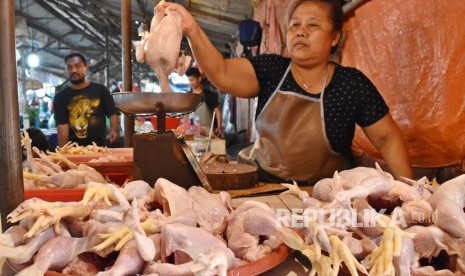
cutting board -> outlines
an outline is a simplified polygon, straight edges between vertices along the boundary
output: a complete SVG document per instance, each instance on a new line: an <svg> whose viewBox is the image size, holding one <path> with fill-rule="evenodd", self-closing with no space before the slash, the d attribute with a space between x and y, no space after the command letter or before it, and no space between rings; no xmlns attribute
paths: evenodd
<svg viewBox="0 0 465 276"><path fill-rule="evenodd" d="M244 189L253 187L257 186L258 182L258 174L257 167L251 165L235 163L227 163L213 162L211 163L201 164L201 167L207 177L210 184L213 190L227 190Z"/></svg>

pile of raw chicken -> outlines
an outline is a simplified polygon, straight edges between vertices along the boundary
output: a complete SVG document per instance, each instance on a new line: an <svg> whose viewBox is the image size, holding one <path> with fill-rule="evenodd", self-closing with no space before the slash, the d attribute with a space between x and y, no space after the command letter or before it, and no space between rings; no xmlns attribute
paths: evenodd
<svg viewBox="0 0 465 276"><path fill-rule="evenodd" d="M72 152L73 154L94 153L103 153L109 150L95 145L92 146L82 147L69 143L63 147L57 148L55 152L42 152L37 148L32 146L32 141L27 132L25 131L21 141L22 145L26 151L26 160L23 165L23 173L24 187L26 190L37 189L85 189L89 182L97 182L104 183L109 182L103 175L93 168L85 164L75 164L68 159L65 154ZM125 157L113 157L119 160ZM94 161L101 162L101 158ZM108 159L109 154L105 154L106 158ZM38 156L34 157L33 152Z"/></svg>
<svg viewBox="0 0 465 276"><path fill-rule="evenodd" d="M57 147L57 151L62 154L78 154L99 153L109 153L109 148L100 146L94 143L91 144L93 145L81 146L76 143L77 142L72 142L70 141L61 147Z"/></svg>
<svg viewBox="0 0 465 276"><path fill-rule="evenodd" d="M46 202L37 198L26 200L8 215L9 222L20 224L10 228L0 236L0 257L6 257L10 264L16 264L23 269L17 275L41 275L50 270L76 275L226 275L228 270L266 256L283 243L306 256L311 263L311 275L340 275L341 271L348 275L461 275L465 274L463 240L465 233L465 174L439 185L432 185L427 179L398 181L379 168L358 167L350 170L336 172L333 178L323 179L315 185L311 196L294 184L282 184L302 200L302 212L291 217L283 216L267 204L254 201L246 201L233 210L228 192L213 194L200 187L192 187L187 190L165 179L159 178L153 187L143 181L132 181L121 187L106 183L91 182L87 186L83 199L78 202ZM449 261L439 266L433 262L440 253L447 254ZM367 212L377 214L377 219L370 225L364 224ZM92 258L82 258L86 254L91 254ZM306 222L297 226L296 221Z"/></svg>

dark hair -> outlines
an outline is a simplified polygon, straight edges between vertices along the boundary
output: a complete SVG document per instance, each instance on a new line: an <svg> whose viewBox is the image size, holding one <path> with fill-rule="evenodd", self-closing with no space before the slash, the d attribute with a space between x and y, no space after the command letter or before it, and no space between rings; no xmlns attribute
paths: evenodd
<svg viewBox="0 0 465 276"><path fill-rule="evenodd" d="M185 74L189 77L192 76L196 78L201 77L201 74L198 68L194 67L190 67L190 68L186 70Z"/></svg>
<svg viewBox="0 0 465 276"><path fill-rule="evenodd" d="M87 66L87 62L85 57L82 54L78 53L75 52L75 53L68 54L64 59L65 63L70 59L76 57L80 58L82 60L83 64Z"/></svg>
<svg viewBox="0 0 465 276"><path fill-rule="evenodd" d="M291 6L290 7L287 14L287 22L289 22L295 10L298 6L304 2L317 2L325 4L329 9L329 13L334 32L340 32L342 35L342 30L343 26L344 16L341 3L337 0L298 0Z"/></svg>
<svg viewBox="0 0 465 276"><path fill-rule="evenodd" d="M45 152L49 150L49 146L47 138L43 132L40 129L32 127L25 130L27 131L29 136L32 141L31 143L31 147L36 147L40 150L44 152Z"/></svg>

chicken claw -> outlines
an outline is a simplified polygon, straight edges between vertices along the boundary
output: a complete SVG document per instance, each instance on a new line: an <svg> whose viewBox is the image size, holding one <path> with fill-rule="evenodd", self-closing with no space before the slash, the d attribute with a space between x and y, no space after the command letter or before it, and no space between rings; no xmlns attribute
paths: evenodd
<svg viewBox="0 0 465 276"><path fill-rule="evenodd" d="M307 257L311 263L312 268L309 274L310 276L317 275L331 275L332 269L331 265L333 264L332 259L325 255L322 255L320 249L319 249L313 244L311 245L305 245L300 249L301 253Z"/></svg>
<svg viewBox="0 0 465 276"><path fill-rule="evenodd" d="M56 233L60 233L60 227L59 229L61 219L67 217L76 218L80 218L88 216L91 212L93 208L93 204L76 204L74 205L68 205L63 207L53 208L45 208L43 214L40 215L29 230L24 236L24 238L30 238L35 236L43 231L47 228L53 225Z"/></svg>
<svg viewBox="0 0 465 276"><path fill-rule="evenodd" d="M124 245L134 237L133 235L127 226L124 226L119 230L115 232L106 234L98 234L98 237L104 241L93 247L92 250L98 252L98 251L102 251L107 248L115 244L115 251L119 251Z"/></svg>
<svg viewBox="0 0 465 276"><path fill-rule="evenodd" d="M281 183L281 185L288 189L288 190L281 193L282 195L286 194L290 194L295 195L300 199L303 200L309 197L308 193L306 191L302 191L299 187L297 183L294 181L293 180L293 184L285 183Z"/></svg>
<svg viewBox="0 0 465 276"><path fill-rule="evenodd" d="M99 234L99 239L105 240L92 249L96 251L100 251L110 246L115 244L115 251L119 251L127 242L134 238L133 234L128 226L124 225L122 228L115 232L106 234ZM161 224L155 219L150 217L142 223L140 223L140 227L144 230L144 232L148 235L154 234L160 232Z"/></svg>
<svg viewBox="0 0 465 276"><path fill-rule="evenodd" d="M285 244L292 249L300 251L304 255L308 258L312 265L312 269L309 275L330 275L332 268L331 269L332 260L328 257L321 254L321 247L314 244L309 245L305 244L303 239L301 237L297 232L293 230L288 228L283 227L279 229L279 235Z"/></svg>
<svg viewBox="0 0 465 276"><path fill-rule="evenodd" d="M330 257L333 262L333 270L332 275L338 275L340 265L344 262L349 271L352 275L358 275L357 270L365 274L368 274L366 268L360 264L350 251L348 247L343 243L337 235L331 235L329 238L333 249L330 253Z"/></svg>
<svg viewBox="0 0 465 276"><path fill-rule="evenodd" d="M38 216L48 212L48 210L61 207L69 204L70 203L56 202L48 202L38 198L31 198L24 201L10 213L7 217L9 223L14 223L19 221L27 217L32 216Z"/></svg>
<svg viewBox="0 0 465 276"><path fill-rule="evenodd" d="M405 232L395 225L396 224L392 225L389 218L385 217L381 220L387 225L384 230L381 242L379 247L374 250L363 262L370 270L369 275L381 276L390 275L395 276L395 269L393 263L393 258L399 256L401 251L402 245L402 235L406 235L412 238L414 237L414 234Z"/></svg>
<svg viewBox="0 0 465 276"><path fill-rule="evenodd" d="M87 203L91 201L97 202L103 200L108 206L112 206L111 200L120 202L120 197L114 193L117 190L125 196L125 192L122 188L117 188L112 184L105 184L94 182L90 182L87 187L84 194L83 199L80 201L83 203Z"/></svg>
<svg viewBox="0 0 465 276"><path fill-rule="evenodd" d="M144 230L140 224L140 218L138 212L137 200L133 199L131 205L131 207L124 219L124 222L128 227L133 234L135 238L137 245L138 251L143 260L148 261L152 261L156 254L156 250L154 245L152 241L146 234Z"/></svg>
<svg viewBox="0 0 465 276"><path fill-rule="evenodd" d="M135 238L140 256L146 261L152 261L156 253L154 245L150 238L146 236L146 232L143 226L149 226L152 224L149 219L145 221L145 224L141 224L138 213L137 200L134 199L129 209L125 206L129 206L128 202L122 205L125 210L125 215L123 220L124 226L119 230L113 233L99 235L99 237L105 241L91 248L95 251L101 251L115 244L115 250L118 251L129 241L134 238ZM116 189L115 194L119 201L123 201L125 200L121 194Z"/></svg>

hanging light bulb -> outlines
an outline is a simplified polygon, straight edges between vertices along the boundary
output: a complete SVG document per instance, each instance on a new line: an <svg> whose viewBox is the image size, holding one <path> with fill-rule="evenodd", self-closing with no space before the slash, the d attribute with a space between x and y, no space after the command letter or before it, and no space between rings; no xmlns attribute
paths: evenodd
<svg viewBox="0 0 465 276"><path fill-rule="evenodd" d="M36 68L40 63L39 57L35 54L30 54L27 59L29 67L34 68Z"/></svg>

